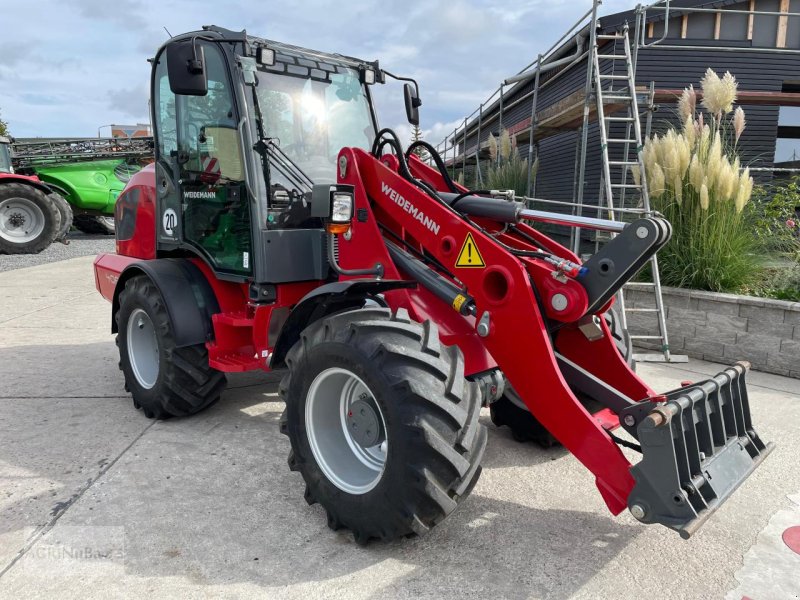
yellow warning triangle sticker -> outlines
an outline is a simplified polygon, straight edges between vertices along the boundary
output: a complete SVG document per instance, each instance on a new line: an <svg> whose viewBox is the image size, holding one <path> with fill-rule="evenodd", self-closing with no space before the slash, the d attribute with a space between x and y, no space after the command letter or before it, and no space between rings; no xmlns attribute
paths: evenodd
<svg viewBox="0 0 800 600"><path fill-rule="evenodd" d="M465 268L473 267L474 268L485 268L485 263L471 234L472 233L468 233L457 259L455 266Z"/></svg>

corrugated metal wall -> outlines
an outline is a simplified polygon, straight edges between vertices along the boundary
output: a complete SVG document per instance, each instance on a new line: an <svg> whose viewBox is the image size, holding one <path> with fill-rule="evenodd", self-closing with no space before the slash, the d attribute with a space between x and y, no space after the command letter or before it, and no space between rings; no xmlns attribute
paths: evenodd
<svg viewBox="0 0 800 600"><path fill-rule="evenodd" d="M638 55L637 84L648 86L652 80L657 88L680 90L692 83L696 88L708 67L721 74L728 70L737 77L740 89L752 91L780 91L784 81L800 81L800 55L727 51L714 47L726 42L698 38L714 38L715 16L711 14L692 14L688 21L688 40L668 39L670 44L709 44L705 49L641 49ZM540 165L535 190L537 197L570 201L575 198L577 132L568 132L544 139L538 145ZM739 143L743 163L761 167L773 166L779 108L771 106L744 106L747 116L747 128ZM584 88L586 79L586 61L582 62L553 78L554 72L544 77L540 88L537 112ZM596 201L599 195L601 164L598 125L593 123L589 130L586 164L585 202ZM503 126L507 128L530 118L532 105L531 97L509 109L511 102L533 91L532 81L504 97ZM752 46L774 46L778 17L756 16ZM739 40L746 45L747 15L723 15L720 39ZM661 106L653 118L653 131L658 132L677 122L675 104ZM787 47L800 48L800 19L789 19ZM758 0L756 10L779 10L779 0ZM670 21L669 38L681 37L681 19L676 17ZM486 140L490 132L498 133L500 123L496 120L482 129L481 141ZM610 73L613 62L618 70L622 66L616 61L601 61L601 72ZM473 148L477 143L476 131L467 140L466 148ZM653 37L658 38L663 32L663 23L656 23ZM524 158L528 152L527 140L519 144L520 153ZM800 12L800 0L792 0L791 10ZM748 3L731 5L731 9L747 9ZM484 113L484 121L498 110L495 105L492 113ZM620 159L622 150L618 147L615 159ZM770 175L760 175L761 180L768 179ZM610 53L610 49L603 49L600 53Z"/></svg>

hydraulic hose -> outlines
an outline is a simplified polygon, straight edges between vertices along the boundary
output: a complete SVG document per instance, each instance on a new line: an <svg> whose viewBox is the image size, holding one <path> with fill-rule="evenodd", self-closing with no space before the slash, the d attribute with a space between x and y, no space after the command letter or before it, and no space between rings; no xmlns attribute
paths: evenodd
<svg viewBox="0 0 800 600"><path fill-rule="evenodd" d="M399 169L401 176L414 185L420 188L437 201L443 202L436 190L424 182L414 178L409 168L398 136L391 128L384 128L377 134L373 144L371 153L377 158L380 158L384 146L387 145L391 146L397 157L399 164ZM384 136L389 136L385 139L384 140Z"/></svg>
<svg viewBox="0 0 800 600"><path fill-rule="evenodd" d="M448 172L445 164L437 150L430 144L423 140L418 140L411 143L407 148L405 156L406 160L416 148L422 148L426 150L435 163L449 190L454 193L459 193L459 189L453 181Z"/></svg>

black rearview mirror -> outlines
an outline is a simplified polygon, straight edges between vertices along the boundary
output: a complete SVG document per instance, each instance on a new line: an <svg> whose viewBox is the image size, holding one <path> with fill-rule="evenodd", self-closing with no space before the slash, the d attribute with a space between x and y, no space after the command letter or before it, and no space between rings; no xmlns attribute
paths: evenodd
<svg viewBox="0 0 800 600"><path fill-rule="evenodd" d="M171 91L176 94L199 96L205 96L208 91L207 73L202 45L195 40L187 40L168 44L166 48L168 77Z"/></svg>
<svg viewBox="0 0 800 600"><path fill-rule="evenodd" d="M407 82L404 86L404 96L406 113L408 122L415 126L419 126L419 107L422 103L417 94L415 86Z"/></svg>

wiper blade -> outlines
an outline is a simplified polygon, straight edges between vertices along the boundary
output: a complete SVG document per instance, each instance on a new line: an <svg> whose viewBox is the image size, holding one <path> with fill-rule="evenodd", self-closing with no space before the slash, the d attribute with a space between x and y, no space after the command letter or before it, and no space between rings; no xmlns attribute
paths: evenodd
<svg viewBox="0 0 800 600"><path fill-rule="evenodd" d="M314 181L303 171L301 167L286 154L275 141L275 138L268 138L257 144L260 146L275 159L276 165L282 174L301 186L309 187L309 190L313 189Z"/></svg>
<svg viewBox="0 0 800 600"><path fill-rule="evenodd" d="M313 190L313 184L310 185L304 182L300 179L289 169L289 165L281 160L280 157L276 157L277 159L271 164L274 168L291 182L295 186L302 188L304 187Z"/></svg>

